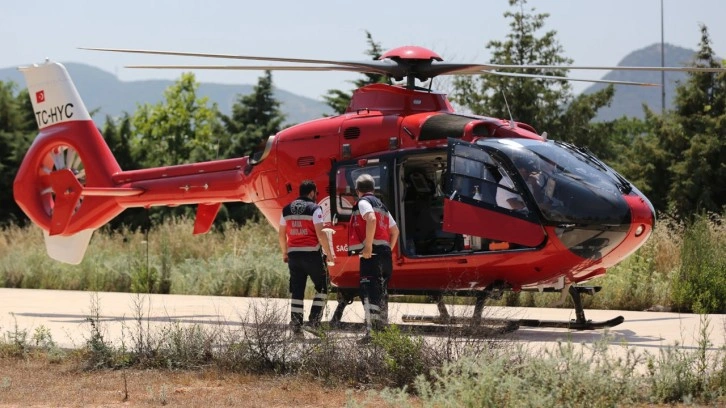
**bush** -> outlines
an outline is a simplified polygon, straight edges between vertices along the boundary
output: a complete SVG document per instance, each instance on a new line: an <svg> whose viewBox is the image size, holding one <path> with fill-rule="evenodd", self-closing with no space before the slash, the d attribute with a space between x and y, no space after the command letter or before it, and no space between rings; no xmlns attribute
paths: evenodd
<svg viewBox="0 0 726 408"><path fill-rule="evenodd" d="M720 217L712 219L707 216L702 215L696 217L692 225L685 230L681 255L681 267L673 282L672 298L675 306L682 311L700 313L726 313L726 247L726 229Z"/></svg>

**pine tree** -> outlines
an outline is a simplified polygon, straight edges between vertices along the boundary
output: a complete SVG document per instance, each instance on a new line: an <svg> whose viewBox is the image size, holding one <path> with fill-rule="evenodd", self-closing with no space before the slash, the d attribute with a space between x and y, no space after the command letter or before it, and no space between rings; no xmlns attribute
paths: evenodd
<svg viewBox="0 0 726 408"><path fill-rule="evenodd" d="M27 90L23 90L16 93L16 83L0 81L0 174L4 175L0 180L0 200L3 204L0 208L0 225L15 223L23 224L28 220L13 199L13 182L21 163L37 132L37 128L33 110Z"/></svg>
<svg viewBox="0 0 726 408"><path fill-rule="evenodd" d="M264 75L260 77L252 93L245 95L239 95L238 100L233 106L231 116L221 115L222 121L228 134L230 134L229 142L225 145L220 146L220 150L224 153L224 157L228 158L249 156L254 150L270 136L280 132L285 117L279 109L280 103L274 98L272 74L266 70ZM250 219L259 217L259 212L254 205L242 203L225 203L218 217L219 222L230 219L242 224Z"/></svg>
<svg viewBox="0 0 726 408"><path fill-rule="evenodd" d="M688 81L676 89L675 110L655 124L661 155L664 159L660 164L661 174L656 182L666 196L669 209L677 215L688 218L701 211L722 212L726 203L726 167L723 162L726 155L726 73L689 73ZM701 39L694 66L701 67L721 67L712 49L707 27L701 25Z"/></svg>
<svg viewBox="0 0 726 408"><path fill-rule="evenodd" d="M553 134L565 107L571 100L571 87L568 82L560 80L538 79L485 74L477 77L467 76L457 77L454 82L455 90L452 100L476 114L505 118L509 118L511 113L514 120L526 123ZM511 30L504 41L491 40L485 47L492 50L492 56L489 62L495 64L522 65L566 65L572 63L570 59L562 56L564 50L557 40L555 31L548 31L539 36L549 14L534 14L535 8L525 10L527 0L509 0L510 6L518 11L506 11L503 17L511 19L510 26ZM566 76L567 70L546 71L534 69L528 69L520 72L528 74Z"/></svg>
<svg viewBox="0 0 726 408"><path fill-rule="evenodd" d="M543 78L528 78L485 74L477 77L456 76L452 101L476 114L504 118L509 118L532 125L540 132L546 131L550 138L566 141L589 148L596 155L610 156L615 147L610 145L607 136L601 133L605 128L592 127L590 123L597 113L598 109L609 104L614 94L614 89L609 87L592 94L573 97L571 86L568 81ZM556 31L543 31L548 13L535 14L535 8L525 10L527 0L509 0L510 5L515 11L506 11L503 16L510 19L511 30L504 41L490 40L485 47L492 50L492 57L489 62L493 64L512 65L552 65L567 66L573 61L563 56L564 51L556 37ZM568 69L556 70L526 69L514 73L567 77Z"/></svg>
<svg viewBox="0 0 726 408"><path fill-rule="evenodd" d="M352 93L343 91L338 89L330 89L324 97L328 105L333 109L336 114L340 114L344 113L350 104ZM385 75L369 73L364 73L366 78L352 81L356 89L368 85L380 83L391 84L390 79ZM382 56L384 51L380 43L375 42L370 32L366 31L366 36L368 47L365 54L373 60L377 60Z"/></svg>
<svg viewBox="0 0 726 408"><path fill-rule="evenodd" d="M116 120L109 116L107 116L101 133L117 161L122 170L132 170L140 168L139 164L135 161L132 152L133 129L131 123L131 116L125 112L122 116Z"/></svg>
<svg viewBox="0 0 726 408"><path fill-rule="evenodd" d="M264 140L280 131L285 117L279 109L280 103L274 98L272 75L270 71L265 71L264 76L260 77L252 92L247 95L239 95L237 102L233 105L231 116L221 115L226 131L232 136L226 146L220 146L225 158L248 156Z"/></svg>

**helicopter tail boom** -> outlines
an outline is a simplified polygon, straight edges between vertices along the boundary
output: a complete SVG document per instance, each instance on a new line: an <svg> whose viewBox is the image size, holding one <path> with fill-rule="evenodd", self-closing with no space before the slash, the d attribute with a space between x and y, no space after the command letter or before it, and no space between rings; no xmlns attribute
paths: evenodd
<svg viewBox="0 0 726 408"><path fill-rule="evenodd" d="M88 113L66 69L59 63L47 61L45 63L19 68L25 76L39 131L22 162L13 184L14 199L29 218L44 231L46 248L51 258L76 265L81 262L93 232L114 218L126 208L170 205L199 204L194 229L195 234L206 233L210 228L223 201L249 201L251 184L249 157L141 170L123 171Z"/></svg>

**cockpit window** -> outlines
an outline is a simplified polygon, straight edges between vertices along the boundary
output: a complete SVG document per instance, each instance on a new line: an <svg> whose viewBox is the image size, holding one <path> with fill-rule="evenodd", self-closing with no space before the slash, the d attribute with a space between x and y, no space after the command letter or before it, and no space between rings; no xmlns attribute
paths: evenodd
<svg viewBox="0 0 726 408"><path fill-rule="evenodd" d="M491 147L499 151L503 162L508 161L507 167L511 168L510 177L519 179L521 185L526 185L530 194L546 219L557 222L585 224L592 223L618 225L628 221L629 208L622 196L623 183L614 172L597 159L552 141L545 142L522 139L489 139L477 141L478 145Z"/></svg>
<svg viewBox="0 0 726 408"><path fill-rule="evenodd" d="M448 189L453 197L466 197L478 202L482 202L491 205L496 205L496 198L497 184L501 178L501 173L496 161L486 152L477 148L471 148L464 145L454 145L451 155L451 188Z"/></svg>

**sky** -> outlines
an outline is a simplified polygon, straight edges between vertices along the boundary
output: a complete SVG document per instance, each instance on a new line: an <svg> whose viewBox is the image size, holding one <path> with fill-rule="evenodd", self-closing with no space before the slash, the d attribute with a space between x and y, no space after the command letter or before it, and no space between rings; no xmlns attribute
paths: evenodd
<svg viewBox="0 0 726 408"><path fill-rule="evenodd" d="M129 48L335 60L362 60L367 58L366 30L385 50L409 44L423 46L436 52L449 62L488 62L491 55L485 45L491 40L505 40L510 30L510 20L503 17L504 12L511 9L507 0L473 0L466 2L390 0L345 1L319 0L308 1L132 0L117 1L77 0L64 2L40 0L5 1L0 11L0 69L41 62L47 58L61 62L78 62L96 66L114 74L122 81L154 78L177 79L182 71L136 70L123 67L134 64L236 64L240 61L106 53L82 50L77 47ZM696 50L700 39L699 23L708 26L715 54L726 57L726 0L529 0L527 7L538 13L549 13L544 29L556 31L564 56L572 59L574 65L595 65L614 66L629 53L661 41L661 3L663 7L663 30L665 42ZM353 86L350 81L361 78L360 74L320 72L274 72L273 80L275 87L319 100L330 89L351 90ZM255 84L262 73L235 71L196 71L197 81L233 84ZM576 75L585 78L600 78L605 72L589 72ZM588 85L572 83L577 93Z"/></svg>

